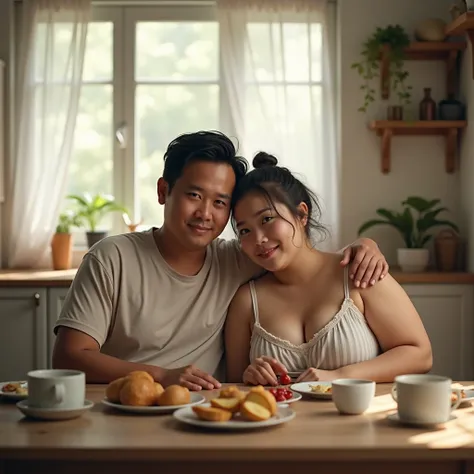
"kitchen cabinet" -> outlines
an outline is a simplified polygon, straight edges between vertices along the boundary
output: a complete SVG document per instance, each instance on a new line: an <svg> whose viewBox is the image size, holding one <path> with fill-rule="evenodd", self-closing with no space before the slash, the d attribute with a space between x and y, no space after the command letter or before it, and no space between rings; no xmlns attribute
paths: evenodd
<svg viewBox="0 0 474 474"><path fill-rule="evenodd" d="M28 371L47 367L47 289L38 287L31 287L27 288L0 288L0 381L23 379Z"/></svg>
<svg viewBox="0 0 474 474"><path fill-rule="evenodd" d="M474 285L450 284L404 284L403 286L420 315L431 341L433 354L433 367L431 373L448 376L455 380L470 380L474 378L474 354L473 350L474 340Z"/></svg>

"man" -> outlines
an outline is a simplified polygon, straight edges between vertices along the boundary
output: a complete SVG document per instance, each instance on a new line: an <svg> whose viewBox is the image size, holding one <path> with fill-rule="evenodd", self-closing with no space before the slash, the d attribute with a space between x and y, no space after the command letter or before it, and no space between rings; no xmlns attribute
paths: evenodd
<svg viewBox="0 0 474 474"><path fill-rule="evenodd" d="M228 306L239 286L262 272L241 253L238 242L216 239L229 221L231 196L236 182L247 172L247 162L236 155L235 147L226 136L217 132L198 132L180 136L170 143L166 152L163 176L157 182L158 202L164 206L164 222L161 228L109 237L96 244L85 256L69 291L55 329L57 336L53 357L53 367L83 370L89 383L106 383L124 375L133 370L145 370L163 385L182 384L193 390L219 388L223 364L223 328ZM352 246L355 256L350 272L362 285L373 284L387 273L388 267L375 242L365 239L369 243ZM347 265L351 257L351 249L346 249L341 264Z"/></svg>

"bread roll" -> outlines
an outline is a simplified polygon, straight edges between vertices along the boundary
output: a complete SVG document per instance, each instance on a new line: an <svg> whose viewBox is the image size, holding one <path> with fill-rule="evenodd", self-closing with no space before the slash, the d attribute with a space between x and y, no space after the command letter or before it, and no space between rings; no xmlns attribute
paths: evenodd
<svg viewBox="0 0 474 474"><path fill-rule="evenodd" d="M150 382L146 377L131 377L126 380L120 391L120 401L123 405L140 406L150 406L155 404L157 396L156 386L154 382Z"/></svg>
<svg viewBox="0 0 474 474"><path fill-rule="evenodd" d="M220 392L219 398L237 398L241 400L245 399L245 393L239 390L239 388L235 386L228 386L230 387L223 388Z"/></svg>
<svg viewBox="0 0 474 474"><path fill-rule="evenodd" d="M245 399L245 402L249 401L260 405L264 408L270 412L271 416L275 415L277 411L277 405L275 397L271 393L267 391L262 387L258 387L251 389Z"/></svg>
<svg viewBox="0 0 474 474"><path fill-rule="evenodd" d="M164 391L164 387L159 383L156 383L155 381L155 385L156 395L155 404L158 404L158 400L160 396L161 396Z"/></svg>
<svg viewBox="0 0 474 474"><path fill-rule="evenodd" d="M199 418L207 421L218 422L222 422L229 421L233 414L229 411L218 408L212 407L205 407L198 405L193 407L193 411Z"/></svg>
<svg viewBox="0 0 474 474"><path fill-rule="evenodd" d="M122 377L115 380L110 383L109 384L106 389L106 396L109 401L113 403L120 403L120 393L123 386L126 381L126 377Z"/></svg>
<svg viewBox="0 0 474 474"><path fill-rule="evenodd" d="M211 405L214 407L226 410L232 412L230 413L234 413L238 412L240 407L241 401L239 398L215 398L210 401Z"/></svg>
<svg viewBox="0 0 474 474"><path fill-rule="evenodd" d="M188 389L179 385L169 385L164 391L158 399L158 405L163 406L169 406L182 405L190 403L190 393Z"/></svg>
<svg viewBox="0 0 474 474"><path fill-rule="evenodd" d="M131 371L127 376L127 378L136 378L134 377L144 378L154 383L154 379L153 378L148 372L144 371Z"/></svg>
<svg viewBox="0 0 474 474"><path fill-rule="evenodd" d="M241 406L240 411L242 416L247 419L251 421L265 421L271 417L271 412L266 408L260 404L253 401L247 401L247 398Z"/></svg>

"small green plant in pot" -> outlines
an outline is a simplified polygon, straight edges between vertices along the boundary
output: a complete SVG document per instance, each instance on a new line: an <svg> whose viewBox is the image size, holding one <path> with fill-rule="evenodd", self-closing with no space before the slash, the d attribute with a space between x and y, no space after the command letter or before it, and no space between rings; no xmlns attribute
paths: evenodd
<svg viewBox="0 0 474 474"><path fill-rule="evenodd" d="M71 268L72 258L72 238L71 227L80 227L82 223L80 216L72 210L66 210L59 215L58 223L51 242L51 247L53 266L53 270L65 270Z"/></svg>
<svg viewBox="0 0 474 474"><path fill-rule="evenodd" d="M388 69L385 74L386 82L380 85L382 90L388 92L391 88L398 100L398 105L389 107L389 114L391 109L397 108L402 110L397 112L399 116L391 118L402 118L403 107L411 103L411 93L412 87L407 85L406 81L409 75L404 66L405 48L410 45L410 38L404 29L399 25L389 25L384 28L378 27L374 33L364 42L361 53L362 59L352 64L351 67L356 70L363 81L360 88L364 95L364 101L358 110L362 112L366 113L371 103L375 101L376 90L373 81L380 77L381 61L381 55L386 54Z"/></svg>
<svg viewBox="0 0 474 474"><path fill-rule="evenodd" d="M116 203L114 197L109 195L101 194L92 195L88 193L84 193L83 195L69 195L68 199L75 201L78 215L83 222L87 227L86 235L89 248L97 242L107 236L109 232L97 229L101 221L107 214L115 212L127 212L126 208Z"/></svg>
<svg viewBox="0 0 474 474"><path fill-rule="evenodd" d="M437 218L439 214L447 209L443 207L439 207L440 199L427 200L421 197L411 196L401 203L404 209L400 212L380 208L375 211L383 219L372 219L362 224L358 231L359 236L372 227L380 225L388 225L393 227L399 232L403 239L406 247L397 249L398 263L402 270L408 272L417 272L426 270L429 260L429 250L423 247L431 240L432 236L430 232L433 228L441 226L449 227L459 232L457 225L448 220L441 220Z"/></svg>

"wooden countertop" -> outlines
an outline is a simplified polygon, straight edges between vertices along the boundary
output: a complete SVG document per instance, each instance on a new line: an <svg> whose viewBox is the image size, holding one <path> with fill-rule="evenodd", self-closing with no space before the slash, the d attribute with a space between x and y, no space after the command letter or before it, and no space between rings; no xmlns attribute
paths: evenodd
<svg viewBox="0 0 474 474"><path fill-rule="evenodd" d="M99 402L104 396L105 386L87 386L87 398L97 403L92 410L75 420L56 422L31 421L25 418L12 402L0 402L0 460L26 460L36 458L55 460L79 461L85 458L96 461L177 461L198 462L204 460L235 462L244 460L291 462L338 461L411 460L424 461L464 459L474 460L474 407L455 410L455 419L436 429L409 428L390 422L385 418L397 408L390 394L391 384L378 384L376 396L366 414L358 416L340 416L332 401L311 399L299 401L292 405L297 414L295 419L286 424L262 430L239 432L225 432L203 430L182 425L170 415L146 416L125 414L106 407ZM215 396L217 392L202 392L208 398ZM461 382L467 386L471 382Z"/></svg>
<svg viewBox="0 0 474 474"><path fill-rule="evenodd" d="M474 284L474 273L460 272L443 272L431 271L419 273L405 273L398 269L395 268L390 270L390 274L401 284Z"/></svg>
<svg viewBox="0 0 474 474"><path fill-rule="evenodd" d="M0 287L21 287L36 286L59 287L69 287L76 275L77 269L63 270L56 271L54 270L10 270L0 270Z"/></svg>
<svg viewBox="0 0 474 474"><path fill-rule="evenodd" d="M61 271L47 270L0 270L0 287L28 287L35 286L58 287L69 287L75 276L77 269ZM421 273L405 273L394 267L390 272L393 277L401 284L474 284L474 273L458 272L436 272L432 271Z"/></svg>

